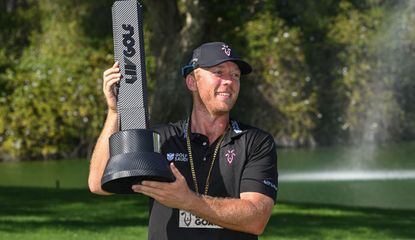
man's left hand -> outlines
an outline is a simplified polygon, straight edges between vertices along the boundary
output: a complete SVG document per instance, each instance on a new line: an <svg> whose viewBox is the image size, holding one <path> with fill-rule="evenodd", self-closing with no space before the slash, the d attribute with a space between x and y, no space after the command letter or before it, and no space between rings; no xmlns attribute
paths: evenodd
<svg viewBox="0 0 415 240"><path fill-rule="evenodd" d="M134 192L141 193L154 199L164 205L171 208L176 208L185 210L188 208L186 203L191 203L192 198L197 198L197 194L190 190L184 177L180 172L174 165L173 163L170 163L170 167L173 174L176 179L174 182L169 183L165 182L151 181L143 181L139 184L133 185L132 188Z"/></svg>

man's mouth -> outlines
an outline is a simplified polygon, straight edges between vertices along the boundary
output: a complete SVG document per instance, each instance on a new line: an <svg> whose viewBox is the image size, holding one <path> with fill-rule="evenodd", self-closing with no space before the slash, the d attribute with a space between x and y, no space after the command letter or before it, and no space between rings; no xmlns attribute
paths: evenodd
<svg viewBox="0 0 415 240"><path fill-rule="evenodd" d="M229 97L231 96L231 94L227 92L218 92L217 94L218 96Z"/></svg>

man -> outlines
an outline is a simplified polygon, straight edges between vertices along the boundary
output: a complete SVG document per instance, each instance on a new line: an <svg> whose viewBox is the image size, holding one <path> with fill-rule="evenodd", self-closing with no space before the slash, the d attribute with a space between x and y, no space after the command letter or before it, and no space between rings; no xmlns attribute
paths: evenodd
<svg viewBox="0 0 415 240"><path fill-rule="evenodd" d="M276 149L272 136L256 128L241 124L230 118L229 114L237 99L240 88L240 75L251 73L251 66L237 56L229 46L220 42L205 43L194 50L190 63L181 70L193 98L193 106L191 114L186 120L153 128L161 134L162 153L166 156L176 180L170 183L147 181L132 186L134 191L150 197L149 239L257 239L264 229L269 219L276 200L277 182ZM89 183L90 191L99 194L108 194L101 187L100 181L108 158L108 137L117 130L117 118L115 98L112 90L121 77L117 63L113 67L104 72L104 91L108 106L108 114L107 119L92 156Z"/></svg>

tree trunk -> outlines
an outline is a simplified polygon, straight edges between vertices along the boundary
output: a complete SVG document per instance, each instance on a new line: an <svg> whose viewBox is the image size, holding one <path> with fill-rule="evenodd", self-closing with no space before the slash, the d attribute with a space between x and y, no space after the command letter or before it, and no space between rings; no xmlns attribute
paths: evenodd
<svg viewBox="0 0 415 240"><path fill-rule="evenodd" d="M7 4L6 7L6 11L7 13L11 13L14 12L15 8L16 10L16 0L8 0L6 4Z"/></svg>
<svg viewBox="0 0 415 240"><path fill-rule="evenodd" d="M152 99L150 119L151 124L165 123L175 121L184 117L190 112L190 95L188 92L180 73L181 67L188 62L191 55L191 50L200 43L203 35L205 22L203 17L205 8L202 1L186 0L184 3L186 12L182 13L179 10L177 1L155 0L150 0L145 2L150 16L153 35L150 44L153 55L157 57L156 78L156 87Z"/></svg>

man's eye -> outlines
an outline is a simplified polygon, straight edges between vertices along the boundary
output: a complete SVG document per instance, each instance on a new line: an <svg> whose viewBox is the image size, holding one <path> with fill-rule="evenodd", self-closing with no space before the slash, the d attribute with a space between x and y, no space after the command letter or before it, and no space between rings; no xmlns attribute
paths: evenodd
<svg viewBox="0 0 415 240"><path fill-rule="evenodd" d="M222 71L218 70L214 72L216 75L222 75Z"/></svg>

